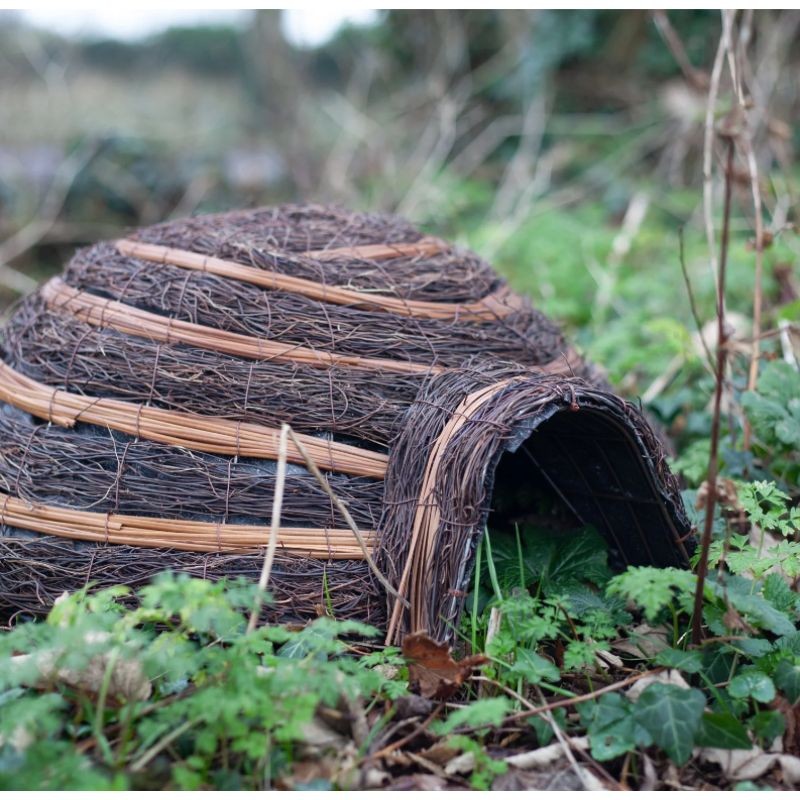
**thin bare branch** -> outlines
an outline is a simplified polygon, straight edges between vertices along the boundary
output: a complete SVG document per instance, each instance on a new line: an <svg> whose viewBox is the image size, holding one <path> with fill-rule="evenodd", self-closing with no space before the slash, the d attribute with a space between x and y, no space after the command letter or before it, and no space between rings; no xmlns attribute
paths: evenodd
<svg viewBox="0 0 800 800"><path fill-rule="evenodd" d="M284 422L281 427L279 445L276 481L273 500L270 529L270 535L259 580L257 597L247 627L247 633L253 632L257 624L271 572L277 545L278 532L280 528L280 519L283 501L287 463L288 437L291 428ZM302 446L296 440L295 446Z"/></svg>

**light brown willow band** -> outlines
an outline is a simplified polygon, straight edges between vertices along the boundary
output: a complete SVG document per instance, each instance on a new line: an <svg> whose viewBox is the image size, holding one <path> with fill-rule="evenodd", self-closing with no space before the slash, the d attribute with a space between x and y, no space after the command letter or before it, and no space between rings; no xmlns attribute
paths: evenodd
<svg viewBox="0 0 800 800"><path fill-rule="evenodd" d="M111 544L174 549L199 552L251 551L268 544L270 525L263 526L178 520L80 511L61 507L28 503L21 499L0 493L0 524L60 537ZM278 533L278 547L288 554L321 559L364 559L364 553L350 529L325 529L281 527ZM362 531L370 550L374 547L376 535L374 531Z"/></svg>
<svg viewBox="0 0 800 800"><path fill-rule="evenodd" d="M234 279L269 289L288 291L328 303L389 312L404 316L431 319L489 322L510 316L525 307L524 300L506 286L476 301L461 303L410 300L333 286L272 271L251 267L230 261L189 251L123 239L116 242L117 250L126 256L161 264L166 264ZM423 239L416 243L389 245L373 245L316 251L294 254L280 253L282 258L304 257L327 262L343 258L371 260L382 260L400 256L418 256L436 254L445 248L445 244L435 239Z"/></svg>
<svg viewBox="0 0 800 800"><path fill-rule="evenodd" d="M78 422L94 424L146 439L204 452L275 460L278 456L279 429L216 417L168 410L117 400L75 394L49 387L23 375L0 360L0 400L60 426L71 427ZM359 476L384 478L389 458L384 454L307 435L297 436L320 469ZM290 444L287 458L294 463L305 464L305 458Z"/></svg>
<svg viewBox="0 0 800 800"><path fill-rule="evenodd" d="M298 363L319 367L328 367L332 365L392 372L435 375L447 371L445 367L393 360L350 356L278 342L272 340L243 335L162 316L70 287L61 278L53 278L42 287L41 295L50 308L68 312L85 323L98 327L108 327L120 332L167 343L181 343L254 360L270 360L280 363ZM529 368L534 371L567 376L572 375L581 363L581 359L571 347L561 355L549 363Z"/></svg>
<svg viewBox="0 0 800 800"><path fill-rule="evenodd" d="M466 397L453 413L432 447L428 456L411 533L407 557L398 588L399 597L407 597L410 610L409 631L423 630L427 624L424 618L424 596L427 589L428 567L432 562L441 515L435 492L442 458L446 447L461 428L470 421L478 410L517 378L509 378L476 391ZM387 631L386 644L392 644L397 635L403 607L397 600L394 605Z"/></svg>
<svg viewBox="0 0 800 800"><path fill-rule="evenodd" d="M50 307L66 311L88 324L99 327L109 327L123 333L152 339L168 343L181 343L256 360L270 360L279 363L299 363L317 367L342 366L409 374L437 374L443 371L441 367L396 360L343 355L328 351L308 348L267 339L249 336L166 317L70 287L61 278L53 278L42 287L41 296Z"/></svg>

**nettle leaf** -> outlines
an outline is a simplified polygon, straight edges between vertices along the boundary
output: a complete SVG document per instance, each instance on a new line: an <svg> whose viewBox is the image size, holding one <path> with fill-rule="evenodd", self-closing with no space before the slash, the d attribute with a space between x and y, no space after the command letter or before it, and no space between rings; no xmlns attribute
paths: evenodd
<svg viewBox="0 0 800 800"><path fill-rule="evenodd" d="M764 673L757 670L747 670L734 677L728 687L729 694L735 698L745 698L750 697L762 703L767 703L774 699L776 692L774 682Z"/></svg>
<svg viewBox="0 0 800 800"><path fill-rule="evenodd" d="M562 532L526 527L521 532L521 559L525 585L541 582L543 591L547 593L567 592L588 582L603 586L611 575L607 562L607 545L601 535L591 528ZM492 539L492 552L498 579L504 586L520 586L520 553L515 537L498 537Z"/></svg>
<svg viewBox="0 0 800 800"><path fill-rule="evenodd" d="M745 727L736 717L728 713L706 713L702 715L700 728L695 736L694 743L699 746L726 749L751 749L752 745Z"/></svg>
<svg viewBox="0 0 800 800"><path fill-rule="evenodd" d="M686 600L693 593L697 577L687 570L642 566L640 567L630 567L623 573L612 578L607 587L608 595L621 596L641 607L649 621L654 621L660 612L671 604L677 598L682 606L686 604Z"/></svg>
<svg viewBox="0 0 800 800"><path fill-rule="evenodd" d="M608 596L593 590L584 585L570 591L564 603L564 608L575 618L583 620L590 616L603 614L608 623L615 628L628 625L632 622L632 616L625 609L625 603L621 598Z"/></svg>
<svg viewBox="0 0 800 800"><path fill-rule="evenodd" d="M741 576L728 576L724 583L709 578L708 587L710 592L725 603L729 603L750 622L755 624L759 627L781 636L794 633L796 629L794 624L790 618L762 597L754 593L754 587L752 582Z"/></svg>
<svg viewBox="0 0 800 800"><path fill-rule="evenodd" d="M588 528L575 534L566 536L559 534L559 541L543 576L543 589L548 592L566 592L575 587L589 582L599 586L604 586L612 575L607 563L607 545L602 536L595 529Z"/></svg>
<svg viewBox="0 0 800 800"><path fill-rule="evenodd" d="M450 714L448 718L435 727L438 733L443 734L449 733L461 726L467 726L476 728L500 725L512 707L508 697L498 697L477 700L462 708L456 710Z"/></svg>
<svg viewBox="0 0 800 800"><path fill-rule="evenodd" d="M745 392L742 396L742 404L753 427L759 438L767 444L780 445L793 448L800 447L800 374L786 363L775 361L764 366L755 392Z"/></svg>
<svg viewBox="0 0 800 800"><path fill-rule="evenodd" d="M633 704L620 693L611 693L602 696L595 701L581 704L580 711L582 725L586 727L593 757L599 761L610 760L637 748L651 745L653 740L649 732L638 722L633 713Z"/></svg>
<svg viewBox="0 0 800 800"><path fill-rule="evenodd" d="M511 673L517 675L532 684L538 684L543 681L554 682L560 680L560 672L553 662L528 649L517 649L516 658L510 669Z"/></svg>
<svg viewBox="0 0 800 800"><path fill-rule="evenodd" d="M772 573L764 579L762 587L762 592L764 599L781 612L792 615L796 615L797 613L800 596L792 590L785 579L780 574Z"/></svg>
<svg viewBox="0 0 800 800"><path fill-rule="evenodd" d="M655 744L662 748L675 763L680 765L686 762L691 754L695 736L699 729L706 701L701 691L666 684L656 683L647 687L642 693L634 706L633 713L636 720L651 736Z"/></svg>
<svg viewBox="0 0 800 800"><path fill-rule="evenodd" d="M668 647L659 651L655 657L655 663L671 668L681 670L688 673L694 673L698 672L702 669L703 663L702 654L697 651L686 651Z"/></svg>
<svg viewBox="0 0 800 800"><path fill-rule="evenodd" d="M724 649L730 652L738 652L743 653L752 659L757 659L762 657L768 653L773 649L773 645L769 640L762 638L744 638L735 640L724 645Z"/></svg>
<svg viewBox="0 0 800 800"><path fill-rule="evenodd" d="M795 704L800 700L800 664L794 663L784 660L779 663L774 672L774 682L790 703Z"/></svg>

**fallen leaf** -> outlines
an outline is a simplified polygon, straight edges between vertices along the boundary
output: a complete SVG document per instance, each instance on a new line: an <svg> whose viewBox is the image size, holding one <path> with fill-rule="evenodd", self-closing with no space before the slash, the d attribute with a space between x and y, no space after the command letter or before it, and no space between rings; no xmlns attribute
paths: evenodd
<svg viewBox="0 0 800 800"><path fill-rule="evenodd" d="M644 623L633 627L627 636L613 642L612 647L616 651L628 654L638 658L643 656L652 657L668 646L668 629L664 626L653 627Z"/></svg>
<svg viewBox="0 0 800 800"><path fill-rule="evenodd" d="M32 684L40 688L54 682L60 682L93 693L100 693L109 666L111 670L107 691L110 697L122 697L129 701L143 701L149 698L152 691L152 687L140 662L134 659L112 659L111 652L95 654L80 670L60 666L64 653L58 649L50 651L42 651L34 655L27 654L12 656L11 664L21 666L33 660L36 666L37 678Z"/></svg>
<svg viewBox="0 0 800 800"><path fill-rule="evenodd" d="M452 697L476 667L488 663L488 658L482 654L470 656L457 662L451 657L451 646L434 641L424 630L406 636L403 642L402 651L404 657L409 663L409 685L416 688L423 697L442 700Z"/></svg>
<svg viewBox="0 0 800 800"><path fill-rule="evenodd" d="M418 791L439 791L451 788L451 785L445 780L437 776L421 773L402 776L388 786L383 788L395 791L405 791L409 792Z"/></svg>
<svg viewBox="0 0 800 800"><path fill-rule="evenodd" d="M694 756L704 761L718 764L727 778L733 781L755 780L761 777L775 767L780 767L784 784L791 785L797 785L800 781L800 758L795 756L776 752L766 752L757 746L748 750L743 749L695 748Z"/></svg>
<svg viewBox="0 0 800 800"><path fill-rule="evenodd" d="M514 754L503 759L511 766L524 770L540 769L564 758L564 746L560 741L531 751ZM566 740L572 748L584 751L589 749L588 737L570 737Z"/></svg>
<svg viewBox="0 0 800 800"><path fill-rule="evenodd" d="M460 774L469 774L474 770L476 762L474 753L470 752L465 752L452 759L444 766L444 773L449 776Z"/></svg>
<svg viewBox="0 0 800 800"><path fill-rule="evenodd" d="M666 670L654 675L647 675L638 680L627 690L626 694L629 699L636 701L646 688L654 684L663 684L676 686L684 689L688 689L689 685L678 670Z"/></svg>

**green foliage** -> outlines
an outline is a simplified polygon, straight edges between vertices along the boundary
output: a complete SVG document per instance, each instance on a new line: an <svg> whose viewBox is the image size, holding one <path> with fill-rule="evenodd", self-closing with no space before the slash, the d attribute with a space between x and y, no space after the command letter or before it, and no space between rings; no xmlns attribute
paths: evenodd
<svg viewBox="0 0 800 800"><path fill-rule="evenodd" d="M526 527L521 527L520 532L520 554L516 538L506 537L492 540L492 554L500 587L529 586L537 584L542 592L549 594L564 593L581 590L586 584L604 585L611 575L608 567L605 541L595 530L589 529L566 532L559 532Z"/></svg>
<svg viewBox="0 0 800 800"><path fill-rule="evenodd" d="M674 762L681 764L685 762L691 753L695 736L699 729L706 700L702 692L695 689L684 689L680 687L666 684L657 683L649 686L642 692L633 709L633 716L637 723L649 733L655 743L661 747Z"/></svg>
<svg viewBox="0 0 800 800"><path fill-rule="evenodd" d="M653 738L647 729L642 726L633 712L634 704L620 693L602 695L598 700L582 704L580 708L582 725L586 728L589 738L593 757L600 761L610 760L640 747L645 747L653 744Z"/></svg>
<svg viewBox="0 0 800 800"><path fill-rule="evenodd" d="M796 483L800 466L797 456L800 445L800 373L784 362L774 361L765 365L761 372L756 390L742 394L742 404L760 445L760 452L771 464L772 471L786 481Z"/></svg>
<svg viewBox="0 0 800 800"><path fill-rule="evenodd" d="M241 786L261 787L264 774L279 772L290 760L293 747L304 740L304 729L320 706L335 707L341 698L395 696L398 688L373 668L374 662L352 656L342 636L372 637L378 632L362 624L321 618L299 631L265 626L247 634L246 616L254 601L255 587L241 581L214 583L168 574L140 592L138 608L129 612L120 602L123 592L111 589L88 597L82 592L56 605L45 624L26 623L0 637L0 658L21 652L28 655L2 674L0 737L3 781L16 788L127 788L140 783L152 769L168 787L195 788L223 785L234 777ZM117 668L136 674L136 685L153 687L148 701L136 690L95 701L72 675L83 675L99 657L109 678ZM91 734L98 740L93 759L79 755L73 746ZM178 752L163 775L160 754L169 748ZM105 731L111 726L124 732L113 746ZM34 689L44 681L54 689L43 694Z"/></svg>
<svg viewBox="0 0 800 800"><path fill-rule="evenodd" d="M474 728L481 728L499 725L506 715L511 707L510 701L504 697L491 698L475 700L466 707L458 709L448 716L447 720L439 723L435 729L444 734L450 733L462 726L468 726Z"/></svg>
<svg viewBox="0 0 800 800"><path fill-rule="evenodd" d="M728 687L729 694L735 698L746 698L750 697L761 703L770 703L774 698L776 693L773 681L763 672L756 670L741 671L730 683Z"/></svg>
<svg viewBox="0 0 800 800"><path fill-rule="evenodd" d="M678 605L687 610L690 605L690 600L695 584L695 576L688 572L674 568L661 569L653 567L631 567L625 572L611 579L608 586L608 593L613 596L621 596L641 607L647 619L653 622L663 610Z"/></svg>
<svg viewBox="0 0 800 800"><path fill-rule="evenodd" d="M729 713L712 713L702 715L699 729L694 736L694 743L699 746L726 749L750 749L752 744L745 726L733 715Z"/></svg>

